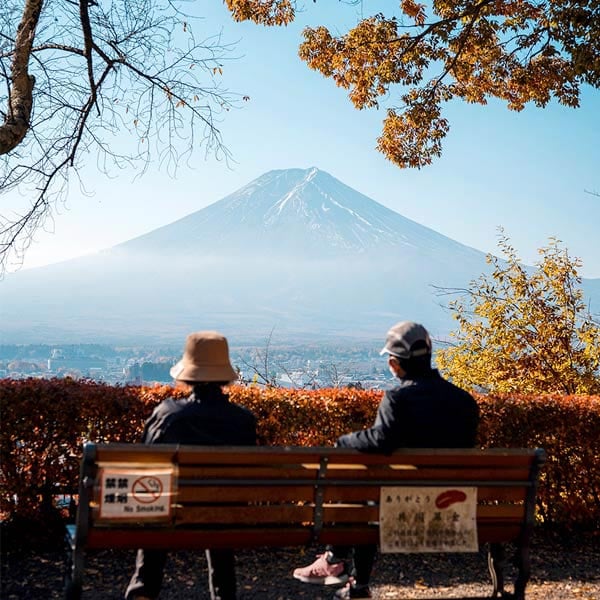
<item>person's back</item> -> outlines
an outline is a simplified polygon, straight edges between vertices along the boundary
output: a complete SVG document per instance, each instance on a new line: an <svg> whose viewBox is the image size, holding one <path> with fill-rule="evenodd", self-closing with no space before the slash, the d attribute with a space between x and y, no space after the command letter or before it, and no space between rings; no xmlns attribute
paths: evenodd
<svg viewBox="0 0 600 600"><path fill-rule="evenodd" d="M147 443L175 443L205 445L256 445L255 419L252 413L245 408L230 402L220 384L196 383L190 396L182 399L168 398L158 406L146 423L143 441Z"/></svg>
<svg viewBox="0 0 600 600"><path fill-rule="evenodd" d="M405 377L399 386L390 391L392 401L401 405L401 416L398 420L398 439L394 445L401 442L403 448L463 448L475 446L478 411L471 395L442 378L437 370L433 369L427 373L413 378Z"/></svg>
<svg viewBox="0 0 600 600"><path fill-rule="evenodd" d="M343 436L338 441L339 446L350 447L364 451L390 452L399 447L414 448L449 448L472 447L475 443L478 418L478 408L471 395L442 378L437 370L429 367L413 373L405 371L396 375L401 380L397 386L386 392L380 404L374 425L370 428ZM410 369L408 364L403 365Z"/></svg>
<svg viewBox="0 0 600 600"><path fill-rule="evenodd" d="M149 444L169 443L193 445L256 445L256 419L248 409L230 402L222 387L238 378L230 363L226 338L215 332L199 332L188 335L183 357L171 370L171 374L178 383L190 392L189 396L182 399L168 398L160 403L146 422L142 442ZM161 550L139 549L136 560L136 568L125 594L126 600L153 600L158 597L162 582L167 553ZM210 594L212 600L236 600L235 556L232 550L206 550L208 565Z"/></svg>

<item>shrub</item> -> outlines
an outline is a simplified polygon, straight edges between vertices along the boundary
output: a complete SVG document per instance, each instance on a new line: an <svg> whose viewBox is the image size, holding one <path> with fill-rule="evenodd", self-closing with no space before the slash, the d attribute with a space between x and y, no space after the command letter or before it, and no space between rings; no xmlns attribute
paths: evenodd
<svg viewBox="0 0 600 600"><path fill-rule="evenodd" d="M119 387L86 381L29 379L25 380L0 380L0 407L3 429L0 445L0 510L14 518L40 518L51 509L53 498L62 491L76 492L82 443L89 439L98 442L135 442L141 439L144 421L158 402L169 396L183 394L170 386L142 387ZM600 396L558 396L476 395L481 412L479 443L482 447L544 447L549 459L542 471L538 506L540 519L546 524L568 530L583 529L598 531L600 514ZM235 386L230 389L231 400L247 407L257 415L260 444L266 445L294 445L303 446L332 445L340 434L369 426L374 420L382 392L351 389L293 390Z"/></svg>
<svg viewBox="0 0 600 600"><path fill-rule="evenodd" d="M17 514L24 517L31 516L50 507L54 496L62 491L72 491L76 488L82 444L87 440L102 442L132 442L140 440L144 421L154 404L174 391L168 386L156 388L121 387L86 381L67 379L52 379L0 380L0 409L4 426L0 443L0 457L2 464L0 475L0 509L2 513Z"/></svg>
<svg viewBox="0 0 600 600"><path fill-rule="evenodd" d="M360 429L373 422L381 396L380 392L345 389L296 390L273 388L261 389L257 387L236 387L231 388L230 395L231 400L249 408L257 416L259 441L262 445L288 445L305 446L332 445L340 435L354 429Z"/></svg>
<svg viewBox="0 0 600 600"><path fill-rule="evenodd" d="M538 516L544 523L569 530L591 528L600 534L600 396L560 396L556 395L536 396L499 395L495 396L477 396L482 415L479 436L482 447L538 447L546 449L547 461L541 472L538 496Z"/></svg>

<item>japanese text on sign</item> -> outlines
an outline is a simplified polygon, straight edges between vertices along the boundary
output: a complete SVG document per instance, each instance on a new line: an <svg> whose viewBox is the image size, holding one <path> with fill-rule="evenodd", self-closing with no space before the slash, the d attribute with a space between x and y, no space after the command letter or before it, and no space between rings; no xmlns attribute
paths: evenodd
<svg viewBox="0 0 600 600"><path fill-rule="evenodd" d="M131 468L112 468L100 469L99 476L99 506L100 518L113 519L127 519L136 520L169 518L173 491L174 470L171 466L152 470Z"/></svg>
<svg viewBox="0 0 600 600"><path fill-rule="evenodd" d="M477 498L477 488L471 487L452 488L442 487L382 487L380 497L380 538L381 552L394 553L433 552L477 552L478 546L476 520Z"/></svg>

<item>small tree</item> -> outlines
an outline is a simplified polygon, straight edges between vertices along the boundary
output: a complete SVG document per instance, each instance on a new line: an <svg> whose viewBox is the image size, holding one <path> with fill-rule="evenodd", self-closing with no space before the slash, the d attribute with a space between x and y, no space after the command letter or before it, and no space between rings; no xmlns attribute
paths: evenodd
<svg viewBox="0 0 600 600"><path fill-rule="evenodd" d="M580 259L571 257L558 240L551 238L549 245L540 249L541 259L532 271L522 265L508 238L501 232L499 246L505 260L488 254L487 261L494 267L491 276L483 275L465 290L454 289L443 292L460 295L449 304L460 327L452 336L456 342L437 353L438 366L459 385L467 388L479 387L491 392L586 394L600 394L600 329L585 304L578 270L582 264Z"/></svg>

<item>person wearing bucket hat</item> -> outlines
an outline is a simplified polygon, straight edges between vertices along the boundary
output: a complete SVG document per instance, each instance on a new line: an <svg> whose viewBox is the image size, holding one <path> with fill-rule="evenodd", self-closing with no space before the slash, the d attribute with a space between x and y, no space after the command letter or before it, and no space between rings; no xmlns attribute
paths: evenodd
<svg viewBox="0 0 600 600"><path fill-rule="evenodd" d="M142 441L147 444L162 443L172 443L202 445L256 445L256 419L250 411L229 401L223 387L237 379L237 374L230 363L227 339L216 331L199 331L187 336L182 359L172 367L170 373L179 386L189 391L190 395L183 399L168 398L159 404L146 422ZM168 554L163 551L140 549L137 553L135 570L125 593L125 600L153 600L158 598ZM233 550L206 550L211 600L236 600L235 556Z"/></svg>
<svg viewBox="0 0 600 600"><path fill-rule="evenodd" d="M380 403L374 425L364 430L342 435L335 445L370 452L388 453L398 448L456 448L475 446L479 414L478 406L470 394L442 378L438 371L431 367L432 345L429 334L423 325L410 321L402 321L389 328L381 355L386 355L391 374L399 380L397 385L385 393ZM335 598L370 598L369 582L377 550L376 546L357 545L353 547L343 546L329 546L311 565L294 570L293 577L307 583L333 585L349 582L335 593Z"/></svg>

